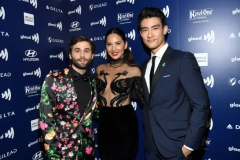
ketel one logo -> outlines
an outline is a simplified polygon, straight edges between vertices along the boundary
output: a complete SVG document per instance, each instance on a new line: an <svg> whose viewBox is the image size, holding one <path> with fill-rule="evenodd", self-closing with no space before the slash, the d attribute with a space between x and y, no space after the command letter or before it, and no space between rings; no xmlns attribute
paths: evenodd
<svg viewBox="0 0 240 160"><path fill-rule="evenodd" d="M204 34L204 40L208 41L209 42L214 43L214 39L215 37L213 29L211 32L206 34L205 36Z"/></svg>
<svg viewBox="0 0 240 160"><path fill-rule="evenodd" d="M214 84L214 78L211 74L210 77L205 78L207 79L203 79L204 83L205 84L210 87L213 88Z"/></svg>
<svg viewBox="0 0 240 160"><path fill-rule="evenodd" d="M169 7L168 4L165 8L164 7L162 11L166 17L167 18L168 18L170 13Z"/></svg>
<svg viewBox="0 0 240 160"><path fill-rule="evenodd" d="M8 60L8 52L6 48L5 49L0 51L0 58L1 58L6 61Z"/></svg>
<svg viewBox="0 0 240 160"><path fill-rule="evenodd" d="M8 89L2 93L2 98L10 101L11 99L11 91L12 90Z"/></svg>
<svg viewBox="0 0 240 160"><path fill-rule="evenodd" d="M116 2L116 6L117 5L121 3L128 2L132 4L134 4L134 1L136 0L117 0Z"/></svg>
<svg viewBox="0 0 240 160"><path fill-rule="evenodd" d="M1 17L4 21L5 17L5 11L3 7L1 7L0 10L0 19Z"/></svg>
<svg viewBox="0 0 240 160"><path fill-rule="evenodd" d="M32 158L32 160L42 160L43 158L43 153L44 152L40 151L36 153L35 153Z"/></svg>
<svg viewBox="0 0 240 160"><path fill-rule="evenodd" d="M36 57L37 56L37 52L34 50L26 50L25 53L26 56L32 58L32 57Z"/></svg>
<svg viewBox="0 0 240 160"><path fill-rule="evenodd" d="M236 83L237 82L236 78L229 78L229 84L230 86L234 86Z"/></svg>
<svg viewBox="0 0 240 160"><path fill-rule="evenodd" d="M127 34L125 36L130 39L135 40L136 34L134 29Z"/></svg>
<svg viewBox="0 0 240 160"><path fill-rule="evenodd" d="M11 130L9 130L4 134L1 136L0 135L0 140L4 138L14 139L14 130L12 126L10 129Z"/></svg>

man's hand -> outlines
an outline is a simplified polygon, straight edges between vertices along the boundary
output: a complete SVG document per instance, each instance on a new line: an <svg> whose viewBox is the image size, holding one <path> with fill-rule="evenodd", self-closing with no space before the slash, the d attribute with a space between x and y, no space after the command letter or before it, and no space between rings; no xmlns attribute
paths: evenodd
<svg viewBox="0 0 240 160"><path fill-rule="evenodd" d="M188 157L191 153L193 151L191 151L185 147L183 145L182 150L182 151L185 157Z"/></svg>

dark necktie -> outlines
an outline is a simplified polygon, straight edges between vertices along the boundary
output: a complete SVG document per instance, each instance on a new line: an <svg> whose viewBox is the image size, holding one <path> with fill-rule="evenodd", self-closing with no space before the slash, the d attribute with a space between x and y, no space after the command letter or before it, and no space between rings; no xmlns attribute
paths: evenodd
<svg viewBox="0 0 240 160"><path fill-rule="evenodd" d="M152 82L154 74L155 62L156 56L153 56L152 59L152 64L150 72L150 90L151 88Z"/></svg>
<svg viewBox="0 0 240 160"><path fill-rule="evenodd" d="M81 79L85 81L88 81L90 76L88 74L84 74L82 75L78 73L75 73L74 78L75 81L77 81Z"/></svg>

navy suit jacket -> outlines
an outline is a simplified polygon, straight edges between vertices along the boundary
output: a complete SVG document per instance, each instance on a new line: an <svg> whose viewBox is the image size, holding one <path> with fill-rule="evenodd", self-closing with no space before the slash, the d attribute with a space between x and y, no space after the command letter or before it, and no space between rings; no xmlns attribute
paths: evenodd
<svg viewBox="0 0 240 160"><path fill-rule="evenodd" d="M210 110L210 104L207 91L204 84L200 69L194 56L192 53L175 50L169 46L163 56L154 75L150 93L149 94L144 76L146 71L147 64L150 59L143 63L142 68L142 73L143 93L147 103L144 105L143 110L145 137L145 149L150 153L152 139L153 139L159 152L166 158L170 158L182 155L182 146L185 145L195 150L200 149L206 128L206 124Z"/></svg>

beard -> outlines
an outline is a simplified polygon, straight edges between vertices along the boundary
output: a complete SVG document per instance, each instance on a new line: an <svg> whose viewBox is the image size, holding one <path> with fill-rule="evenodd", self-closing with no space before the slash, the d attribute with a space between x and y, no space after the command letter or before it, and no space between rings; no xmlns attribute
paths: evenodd
<svg viewBox="0 0 240 160"><path fill-rule="evenodd" d="M93 59L80 58L86 60L87 62L87 63L82 65L78 63L78 59L73 59L71 60L72 64L72 66L73 64L76 68L81 69L87 70L90 64L91 64L91 60Z"/></svg>

